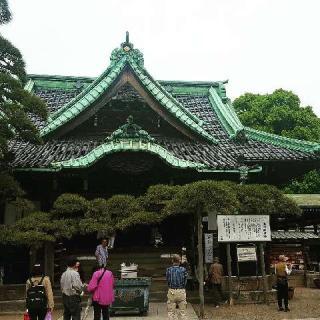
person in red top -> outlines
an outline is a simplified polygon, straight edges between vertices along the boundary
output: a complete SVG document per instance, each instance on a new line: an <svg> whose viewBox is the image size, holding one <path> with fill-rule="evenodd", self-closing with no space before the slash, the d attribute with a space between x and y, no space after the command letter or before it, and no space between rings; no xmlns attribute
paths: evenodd
<svg viewBox="0 0 320 320"><path fill-rule="evenodd" d="M94 320L100 320L102 312L103 320L109 320L109 306L114 300L114 279L113 275L111 271L106 269L106 267L101 267L100 269L94 272L87 288L88 292L93 293L92 302L93 300L94 316Z"/></svg>

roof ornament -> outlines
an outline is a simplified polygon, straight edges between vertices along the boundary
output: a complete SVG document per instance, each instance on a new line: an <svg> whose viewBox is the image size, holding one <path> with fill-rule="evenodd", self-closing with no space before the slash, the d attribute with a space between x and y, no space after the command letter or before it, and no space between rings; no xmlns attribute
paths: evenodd
<svg viewBox="0 0 320 320"><path fill-rule="evenodd" d="M129 41L129 33L130 32L126 31L126 38L125 42L121 43L121 47L113 50L110 57L111 65L112 66L115 64L124 57L130 61L131 60L138 64L138 65L143 67L144 63L144 61L143 54L138 49L134 49L134 45Z"/></svg>
<svg viewBox="0 0 320 320"><path fill-rule="evenodd" d="M247 165L246 160L245 154L243 154L243 153L238 155L237 160L239 165L238 167L239 173L239 177L240 183L241 185L246 184L246 183L249 179L249 172L256 169L260 169L258 165Z"/></svg>
<svg viewBox="0 0 320 320"><path fill-rule="evenodd" d="M242 130L237 131L234 138L236 142L242 143L246 143L248 140L248 138L247 137L244 129L240 129Z"/></svg>
<svg viewBox="0 0 320 320"><path fill-rule="evenodd" d="M226 81L221 81L217 82L218 84L218 93L220 97L223 102L223 103L227 103L228 102L228 98L226 94L226 91L225 84L229 83L228 82L228 80L224 80Z"/></svg>
<svg viewBox="0 0 320 320"><path fill-rule="evenodd" d="M132 114L127 119L126 124L125 124L121 126L110 135L106 140L109 141L117 141L125 139L125 140L129 139L130 140L140 140L144 142L151 142L155 139L151 137L148 132L144 130L138 125L134 123Z"/></svg>

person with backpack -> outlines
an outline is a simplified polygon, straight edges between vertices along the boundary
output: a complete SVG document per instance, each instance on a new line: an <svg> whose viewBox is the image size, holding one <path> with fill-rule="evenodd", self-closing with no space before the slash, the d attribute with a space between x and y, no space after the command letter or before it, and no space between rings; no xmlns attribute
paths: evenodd
<svg viewBox="0 0 320 320"><path fill-rule="evenodd" d="M49 277L45 276L42 269L41 264L37 264L33 266L30 278L26 281L26 306L30 319L31 320L44 320L47 313L52 311L54 307L53 293L51 283Z"/></svg>
<svg viewBox="0 0 320 320"><path fill-rule="evenodd" d="M93 294L92 300L92 304L94 309L94 320L100 320L102 313L103 320L109 320L109 306L114 300L114 279L113 275L111 271L107 270L107 268L102 266L98 270L94 272L90 281L87 288L87 291Z"/></svg>

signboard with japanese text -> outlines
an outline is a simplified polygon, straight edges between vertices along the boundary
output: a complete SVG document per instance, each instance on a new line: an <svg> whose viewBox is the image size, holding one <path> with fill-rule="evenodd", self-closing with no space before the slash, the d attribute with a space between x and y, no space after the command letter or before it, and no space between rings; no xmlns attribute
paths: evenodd
<svg viewBox="0 0 320 320"><path fill-rule="evenodd" d="M268 215L217 215L218 235L218 242L252 242L271 241L271 237L270 222Z"/></svg>
<svg viewBox="0 0 320 320"><path fill-rule="evenodd" d="M211 233L205 233L204 235L205 253L205 263L212 263L213 261L213 234Z"/></svg>
<svg viewBox="0 0 320 320"><path fill-rule="evenodd" d="M237 247L237 254L238 262L244 262L253 261L257 261L256 248L252 246L250 247Z"/></svg>

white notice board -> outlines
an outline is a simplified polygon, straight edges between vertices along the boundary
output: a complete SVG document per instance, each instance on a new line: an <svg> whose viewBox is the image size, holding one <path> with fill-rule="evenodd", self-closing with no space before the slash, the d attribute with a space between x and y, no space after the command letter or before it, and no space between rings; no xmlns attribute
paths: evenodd
<svg viewBox="0 0 320 320"><path fill-rule="evenodd" d="M213 234L211 233L205 233L204 235L205 253L205 263L212 263L213 261Z"/></svg>
<svg viewBox="0 0 320 320"><path fill-rule="evenodd" d="M271 241L271 237L270 222L268 215L217 215L218 235L218 242L245 242L249 241L252 242Z"/></svg>
<svg viewBox="0 0 320 320"><path fill-rule="evenodd" d="M244 262L253 261L257 261L256 248L254 247L238 247L237 250L237 254L238 262Z"/></svg>

